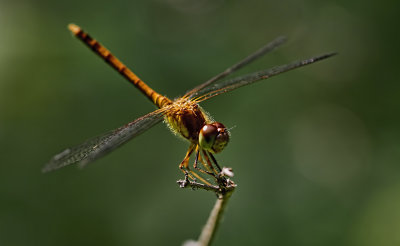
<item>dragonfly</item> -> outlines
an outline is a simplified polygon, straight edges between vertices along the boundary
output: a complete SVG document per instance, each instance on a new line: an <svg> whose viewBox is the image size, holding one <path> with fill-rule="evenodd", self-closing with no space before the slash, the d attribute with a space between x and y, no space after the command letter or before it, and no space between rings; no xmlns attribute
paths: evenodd
<svg viewBox="0 0 400 246"><path fill-rule="evenodd" d="M213 155L221 152L228 144L230 136L230 132L222 123L214 121L209 115L199 104L204 101L246 85L301 67L326 59L337 54L333 52L324 54L255 72L231 79L226 79L219 83L216 83L241 68L275 49L286 41L286 37L279 37L273 40L243 59L208 80L185 93L182 97L172 100L158 93L145 83L106 48L75 24L69 24L68 27L72 34L80 40L148 98L158 109L143 116L125 125L86 141L79 145L66 149L52 157L42 170L44 172L52 171L73 164L77 164L81 167L102 157L164 120L173 133L189 141L189 147L183 160L179 165L180 169L193 180L199 179L206 184L211 184L197 173L209 174L215 177L221 172L221 168ZM189 160L194 152L195 158L193 166L197 172L192 171L189 165ZM199 162L202 166L200 169Z"/></svg>

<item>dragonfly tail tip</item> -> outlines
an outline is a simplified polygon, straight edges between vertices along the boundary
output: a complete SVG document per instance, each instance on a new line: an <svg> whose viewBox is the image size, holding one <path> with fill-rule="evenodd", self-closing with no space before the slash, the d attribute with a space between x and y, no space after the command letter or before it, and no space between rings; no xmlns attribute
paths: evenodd
<svg viewBox="0 0 400 246"><path fill-rule="evenodd" d="M78 26L72 23L71 22L68 26L68 29L75 35L81 31L81 28Z"/></svg>

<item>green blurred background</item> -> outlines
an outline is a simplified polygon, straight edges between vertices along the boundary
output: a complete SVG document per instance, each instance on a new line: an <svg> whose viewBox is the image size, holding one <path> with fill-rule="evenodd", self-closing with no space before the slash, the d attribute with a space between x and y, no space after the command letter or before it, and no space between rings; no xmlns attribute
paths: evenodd
<svg viewBox="0 0 400 246"><path fill-rule="evenodd" d="M104 44L154 89L173 98L214 75L279 35L286 35L290 40L282 47L236 74L241 74L331 51L338 51L341 55L217 97L201 104L214 118L232 129L232 139L227 149L216 157L222 165L233 167L238 188L232 198L214 245L400 245L400 151L398 57L399 34L397 29L398 1L226 1L220 0L46 1L0 0L0 245L179 245L185 240L197 237L215 201L215 195L208 192L180 189L174 181L183 177L177 166L184 156L188 144L175 138L163 124L158 125L111 154L82 170L70 167L44 175L39 171L50 157L64 148L124 124L155 109L147 100L78 41L72 37L66 27L71 21L81 26Z"/></svg>

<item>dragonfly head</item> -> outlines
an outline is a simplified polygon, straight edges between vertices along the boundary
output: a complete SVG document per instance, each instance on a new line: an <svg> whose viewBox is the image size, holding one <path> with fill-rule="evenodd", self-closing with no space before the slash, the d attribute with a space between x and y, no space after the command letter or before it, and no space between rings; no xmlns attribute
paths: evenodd
<svg viewBox="0 0 400 246"><path fill-rule="evenodd" d="M221 123L217 122L212 122L214 123L204 125L200 131L199 136L199 145L204 149L211 152L212 153L218 153L222 151L228 143L229 141L229 133L225 126Z"/></svg>

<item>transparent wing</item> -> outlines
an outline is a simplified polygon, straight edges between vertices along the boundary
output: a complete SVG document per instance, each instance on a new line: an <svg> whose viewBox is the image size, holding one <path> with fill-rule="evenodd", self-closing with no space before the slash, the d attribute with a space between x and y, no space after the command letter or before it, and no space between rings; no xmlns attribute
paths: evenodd
<svg viewBox="0 0 400 246"><path fill-rule="evenodd" d="M218 95L261 80L270 78L271 77L291 70L297 68L301 67L323 60L332 56L337 53L329 53L299 61L297 61L287 64L264 70L245 75L231 79L223 81L222 82L202 89L192 95L196 97L195 101L200 102L210 98Z"/></svg>
<svg viewBox="0 0 400 246"><path fill-rule="evenodd" d="M119 128L96 137L74 147L66 149L52 158L45 166L42 170L44 172L48 172L72 164L77 163L82 166L95 160L107 154L133 138L137 136L161 121L163 115L162 110L157 110L133 121Z"/></svg>
<svg viewBox="0 0 400 246"><path fill-rule="evenodd" d="M194 88L185 94L184 97L188 97L192 98L195 93L196 95L196 92L201 90L206 87L227 76L238 70L248 64L252 62L266 54L272 51L276 48L283 44L286 40L286 37L281 36L276 38L259 49L248 56L237 63L226 69L222 72L216 75L205 82Z"/></svg>

